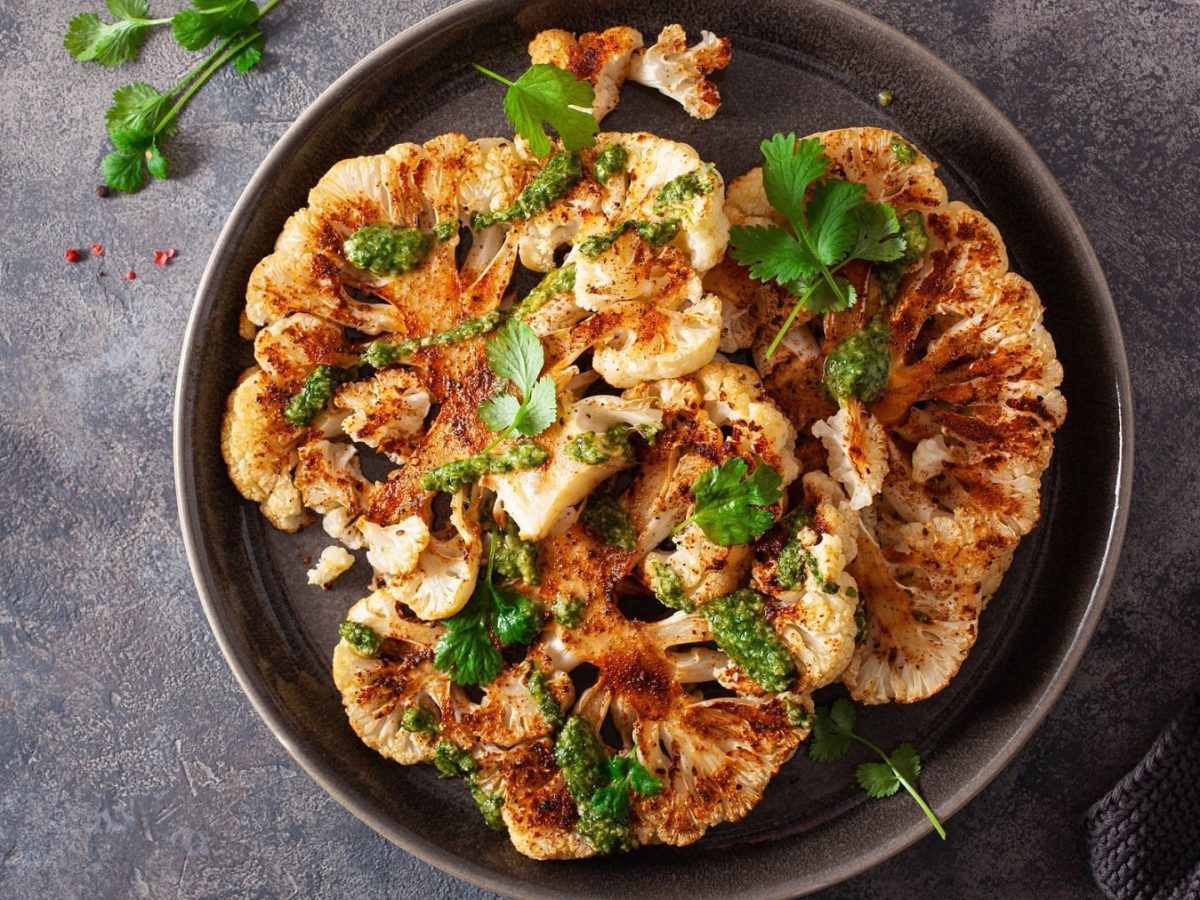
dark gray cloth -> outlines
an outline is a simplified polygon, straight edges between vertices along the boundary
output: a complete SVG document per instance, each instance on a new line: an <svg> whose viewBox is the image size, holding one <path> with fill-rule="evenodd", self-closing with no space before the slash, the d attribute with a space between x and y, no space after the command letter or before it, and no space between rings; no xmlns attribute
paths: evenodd
<svg viewBox="0 0 1200 900"><path fill-rule="evenodd" d="M1088 845L1094 877L1107 896L1121 900L1129 898L1200 898L1200 693L1163 731L1141 762L1087 813Z"/></svg>

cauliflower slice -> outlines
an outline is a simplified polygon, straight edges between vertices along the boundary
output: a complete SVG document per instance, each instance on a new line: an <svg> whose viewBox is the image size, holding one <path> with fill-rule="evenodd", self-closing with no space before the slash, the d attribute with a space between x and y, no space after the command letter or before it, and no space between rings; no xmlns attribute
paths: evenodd
<svg viewBox="0 0 1200 900"><path fill-rule="evenodd" d="M592 365L609 384L623 388L632 387L640 382L681 376L695 371L712 359L716 352L721 333L721 301L716 295L706 294L696 302L686 301L677 311L648 304L639 304L633 309L622 311L619 321L596 346Z"/></svg>
<svg viewBox="0 0 1200 900"><path fill-rule="evenodd" d="M306 313L296 313L275 321L259 331L254 340L255 359L269 378L281 384L300 386L316 366L323 364L340 365L345 355L342 351L343 331L337 325Z"/></svg>
<svg viewBox="0 0 1200 900"><path fill-rule="evenodd" d="M689 609L699 607L710 600L734 592L750 568L751 552L748 545L722 546L708 540L701 529L693 523L675 536L676 548L669 553L657 550L647 553L640 565L641 578L668 606L673 584L662 584L664 577L670 583L672 573L682 593L682 607Z"/></svg>
<svg viewBox="0 0 1200 900"><path fill-rule="evenodd" d="M601 447L600 455L608 458L590 463L572 448L586 434L602 435L618 424L655 433L662 422L662 413L646 402L599 394L575 401L565 415L538 438L538 443L550 454L547 463L540 467L500 474L489 474L482 481L483 486L494 490L507 514L517 523L521 540L538 540L542 539L569 508L579 503L610 475L634 465L634 458L616 450L606 454ZM604 442L598 438L592 438L593 447Z"/></svg>
<svg viewBox="0 0 1200 900"><path fill-rule="evenodd" d="M422 619L443 619L454 615L466 605L476 585L481 556L481 533L475 504L467 505L466 489L457 492L452 496L450 522L441 532L429 534L428 543L420 550L416 565L405 571L388 573L386 583L396 597L408 606ZM411 544L405 539L400 562L407 562ZM419 535L422 529L414 524L414 534Z"/></svg>
<svg viewBox="0 0 1200 900"><path fill-rule="evenodd" d="M576 37L569 32L558 29L543 31L536 35L530 43L528 49L532 63L553 65L570 72L580 79L591 83L596 93L591 112L598 123L618 104L620 89L626 78L634 51L643 48L643 38L639 32L629 27L617 26L601 32L589 32Z"/></svg>
<svg viewBox="0 0 1200 900"><path fill-rule="evenodd" d="M828 453L830 473L846 487L853 509L861 509L870 505L881 489L889 469L886 434L879 423L856 398L850 398L836 414L813 425L811 433L822 441Z"/></svg>
<svg viewBox="0 0 1200 900"><path fill-rule="evenodd" d="M339 545L330 545L323 550L318 559L316 565L307 571L307 579L309 584L328 589L331 584L354 564L355 557Z"/></svg>
<svg viewBox="0 0 1200 900"><path fill-rule="evenodd" d="M711 72L723 69L729 64L731 56L730 41L703 30L701 42L688 49L685 30L679 24L670 24L663 29L654 45L635 54L628 73L629 80L654 88L680 103L693 118L710 119L718 110L721 102L717 87L706 78Z"/></svg>
<svg viewBox="0 0 1200 900"><path fill-rule="evenodd" d="M377 584L384 584L413 572L430 542L431 534L424 520L418 516L414 515L390 526L381 526L364 517L357 524L357 529L367 549L367 559L373 568Z"/></svg>
<svg viewBox="0 0 1200 900"><path fill-rule="evenodd" d="M364 493L368 485L361 473L356 448L350 443L336 443L317 438L299 448L299 461L295 474L295 483L306 506L321 514L327 513L340 506L354 514L361 511Z"/></svg>
<svg viewBox="0 0 1200 900"><path fill-rule="evenodd" d="M298 460L297 446L302 432L283 417L286 398L256 365L247 370L228 399L221 434L221 449L231 479L244 498L259 503L263 514L277 529L294 533L311 521L292 476Z"/></svg>
<svg viewBox="0 0 1200 900"><path fill-rule="evenodd" d="M420 436L431 407L431 394L418 376L406 368L397 367L378 371L373 377L341 386L334 397L334 407L351 412L341 420L341 428L350 437L384 453L394 462L401 464L407 459Z"/></svg>

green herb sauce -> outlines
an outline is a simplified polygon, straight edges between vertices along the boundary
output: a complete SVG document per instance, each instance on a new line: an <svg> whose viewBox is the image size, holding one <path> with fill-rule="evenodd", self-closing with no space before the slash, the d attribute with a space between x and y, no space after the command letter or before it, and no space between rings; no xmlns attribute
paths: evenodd
<svg viewBox="0 0 1200 900"><path fill-rule="evenodd" d="M655 197L653 207L656 213L663 215L674 210L687 201L699 195L709 193L715 188L714 167L710 164L706 164L697 170L673 178L663 186Z"/></svg>
<svg viewBox="0 0 1200 900"><path fill-rule="evenodd" d="M502 817L503 799L500 795L487 793L475 784L470 784L471 794L487 826L496 831L505 831L506 827Z"/></svg>
<svg viewBox="0 0 1200 900"><path fill-rule="evenodd" d="M576 437L567 447L568 454L576 461L590 465L602 464L619 457L623 461L633 462L636 457L636 449L631 441L633 434L639 434L649 442L653 442L662 428L661 424L651 423L635 426L624 423L617 423L602 433L586 432Z"/></svg>
<svg viewBox="0 0 1200 900"><path fill-rule="evenodd" d="M485 214L477 214L472 223L473 229L478 230L499 222L504 222L527 218L548 208L554 202L566 194L583 176L582 163L576 154L561 151L551 156L542 169L517 197L513 204L504 209Z"/></svg>
<svg viewBox="0 0 1200 900"><path fill-rule="evenodd" d="M632 847L632 833L627 823L612 818L594 807L589 802L580 806L580 817L576 826L577 831L589 840L599 855L609 855L619 852L628 852Z"/></svg>
<svg viewBox="0 0 1200 900"><path fill-rule="evenodd" d="M786 646L767 621L764 614L765 602L763 596L750 589L743 589L709 602L701 608L712 628L713 637L720 649L730 656L741 669L767 691L776 692L786 690L795 680L796 672L794 662Z"/></svg>
<svg viewBox="0 0 1200 900"><path fill-rule="evenodd" d="M565 712L555 698L544 674L538 668L531 668L525 682L526 686L550 729L555 732L562 727L566 719Z"/></svg>
<svg viewBox="0 0 1200 900"><path fill-rule="evenodd" d="M866 403L875 399L887 384L891 361L889 346L891 335L889 327L881 315L877 315L870 323L842 340L825 359L823 380L826 390L835 401L843 403L853 395Z"/></svg>
<svg viewBox="0 0 1200 900"><path fill-rule="evenodd" d="M382 643L382 637L369 626L348 620L339 623L338 630L340 637L346 641L357 654L366 657L373 657L377 655Z"/></svg>
<svg viewBox="0 0 1200 900"><path fill-rule="evenodd" d="M582 623L586 607L586 603L582 598L568 595L558 595L550 608L552 616L557 623L566 628L576 628Z"/></svg>
<svg viewBox="0 0 1200 900"><path fill-rule="evenodd" d="M401 727L410 732L436 736L438 732L438 719L436 714L430 710L419 706L410 706L404 713L401 719Z"/></svg>
<svg viewBox="0 0 1200 900"><path fill-rule="evenodd" d="M320 365L309 374L300 390L289 402L284 412L285 418L294 425L302 427L308 425L316 415L324 409L338 386L352 379L354 370L325 365Z"/></svg>
<svg viewBox="0 0 1200 900"><path fill-rule="evenodd" d="M608 544L626 551L633 550L637 541L627 514L613 495L605 491L597 491L590 496L582 514L583 522Z"/></svg>
<svg viewBox="0 0 1200 900"><path fill-rule="evenodd" d="M399 226L388 223L381 223L360 228L345 241L344 252L347 260L359 269L383 276L402 274L416 268L428 254L434 245L434 238L429 234L417 228Z"/></svg>
<svg viewBox="0 0 1200 900"><path fill-rule="evenodd" d="M919 211L911 210L899 218L900 234L905 241L905 252L897 259L890 262L878 264L875 268L874 276L884 297L890 301L898 291L901 279L910 266L928 252L929 240L924 225L924 218Z"/></svg>
<svg viewBox="0 0 1200 900"><path fill-rule="evenodd" d="M460 777L467 779L472 779L476 772L478 767L475 761L467 751L461 749L450 741L443 740L436 745L433 763L442 778L448 779Z"/></svg>
<svg viewBox="0 0 1200 900"><path fill-rule="evenodd" d="M498 309L481 316L467 319L444 331L421 338L410 338L397 341L375 340L360 357L360 363L379 369L387 367L403 360L422 348L432 346L444 346L460 343L488 334L498 326L504 317Z"/></svg>
<svg viewBox="0 0 1200 900"><path fill-rule="evenodd" d="M449 240L458 232L458 221L455 219L447 219L437 222L433 229L433 234L439 241L444 242Z"/></svg>
<svg viewBox="0 0 1200 900"><path fill-rule="evenodd" d="M596 156L593 165L593 172L595 180L600 184L605 184L613 175L623 173L627 170L628 152L622 144L612 144Z"/></svg>
<svg viewBox="0 0 1200 900"><path fill-rule="evenodd" d="M608 231L586 238L579 246L580 253L589 259L596 259L609 249L627 231L632 230L636 233L652 247L660 246L669 242L677 235L680 227L679 219L668 219L660 221L634 220L630 219L620 223Z"/></svg>
<svg viewBox="0 0 1200 900"><path fill-rule="evenodd" d="M484 452L439 466L422 476L422 486L425 490L452 493L464 484L471 483L490 473L502 473L533 468L542 465L548 457L547 452L531 441L522 441L500 452Z"/></svg>
<svg viewBox="0 0 1200 900"><path fill-rule="evenodd" d="M537 563L537 547L535 542L522 540L519 536L519 526L510 518L506 526L502 529L497 525L492 529L493 549L493 562L495 571L506 578L523 580L527 585L536 586L540 580Z"/></svg>
<svg viewBox="0 0 1200 900"><path fill-rule="evenodd" d="M570 794L577 804L587 803L598 788L605 784L607 776L607 755L587 720L577 715L572 715L566 720L555 741L554 753L556 763L562 772Z"/></svg>
<svg viewBox="0 0 1200 900"><path fill-rule="evenodd" d="M914 147L898 136L894 136L890 142L892 153L897 162L903 165L909 164L915 161L917 155Z"/></svg>
<svg viewBox="0 0 1200 900"><path fill-rule="evenodd" d="M789 724L802 729L809 728L813 722L813 716L806 709L793 699L789 697L785 699L785 704L786 714Z"/></svg>
<svg viewBox="0 0 1200 900"><path fill-rule="evenodd" d="M654 581L653 590L658 600L670 608L690 612L694 611L694 606L684 593L680 580L676 572L670 566L654 560L650 565Z"/></svg>
<svg viewBox="0 0 1200 900"><path fill-rule="evenodd" d="M524 320L536 312L550 300L559 295L573 291L577 271L573 263L551 271L520 301L509 310L509 317Z"/></svg>

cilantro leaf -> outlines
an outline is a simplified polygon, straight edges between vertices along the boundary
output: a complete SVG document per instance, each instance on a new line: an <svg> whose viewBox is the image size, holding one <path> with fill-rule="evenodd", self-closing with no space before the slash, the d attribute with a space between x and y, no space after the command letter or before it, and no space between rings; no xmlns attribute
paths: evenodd
<svg viewBox="0 0 1200 900"><path fill-rule="evenodd" d="M889 755L874 743L854 732L856 715L854 705L844 698L840 698L829 708L817 707L808 754L814 761L824 763L837 761L845 755L851 741L859 743L875 754L881 760L859 763L854 775L859 786L873 798L885 798L896 794L902 786L922 810L938 834L945 840L946 831L935 813L914 785L921 772L921 763L917 751L911 744L902 743Z"/></svg>
<svg viewBox="0 0 1200 900"><path fill-rule="evenodd" d="M186 8L176 13L171 20L172 33L176 41L186 50L193 51L201 50L217 39L231 37L245 30L259 18L260 12L254 0L193 0L193 8Z"/></svg>
<svg viewBox="0 0 1200 900"><path fill-rule="evenodd" d="M478 71L509 86L504 101L505 114L517 133L525 138L534 154L542 159L551 151L551 143L543 123L547 123L557 131L565 149L571 152L592 146L599 126L591 112L595 97L592 85L577 78L573 73L548 64L534 64L514 82L476 64Z"/></svg>
<svg viewBox="0 0 1200 900"><path fill-rule="evenodd" d="M663 786L661 781L650 773L648 769L635 760L631 760L629 772L629 780L630 788L637 794L641 796L656 796L661 793Z"/></svg>
<svg viewBox="0 0 1200 900"><path fill-rule="evenodd" d="M878 762L864 762L856 768L856 780L860 787L872 797L877 799L892 796L898 791L901 785L896 773L888 763Z"/></svg>
<svg viewBox="0 0 1200 900"><path fill-rule="evenodd" d="M62 44L78 62L94 61L107 66L114 66L135 58L143 43L149 28L158 22L147 19L148 7L146 0L107 0L108 11L119 20L113 23L105 23L95 13L82 13L71 19Z"/></svg>
<svg viewBox="0 0 1200 900"><path fill-rule="evenodd" d="M444 621L447 630L439 639L435 647L434 666L440 671L447 673L454 683L462 685L478 685L489 684L498 677L503 667L503 658L493 643L483 618L465 610Z"/></svg>
<svg viewBox="0 0 1200 900"><path fill-rule="evenodd" d="M521 393L521 400L506 394L497 395L484 402L478 409L478 416L490 430L500 432L493 446L514 430L527 437L535 436L545 430L557 417L556 384L549 376L538 377L544 364L544 353L541 343L533 329L519 319L510 319L487 344L487 360L493 373L512 382Z"/></svg>
<svg viewBox="0 0 1200 900"><path fill-rule="evenodd" d="M128 129L156 133L165 139L171 137L175 131L175 125L173 120L164 124L164 120L173 105L171 95L161 93L150 85L139 81L119 87L113 94L113 105L106 111L105 121L110 133L115 129Z"/></svg>
<svg viewBox="0 0 1200 900"><path fill-rule="evenodd" d="M115 151L107 155L102 162L101 169L107 186L124 193L134 193L143 186L145 179L143 168L145 163L145 156L143 152L129 153Z"/></svg>
<svg viewBox="0 0 1200 900"><path fill-rule="evenodd" d="M731 255L738 263L749 266L751 278L761 281L776 281L782 284L799 282L810 278L818 272L820 264L802 244L781 226L741 226L731 227L730 236Z"/></svg>
<svg viewBox="0 0 1200 900"><path fill-rule="evenodd" d="M491 591L495 615L494 625L496 636L502 644L527 643L533 640L540 630L542 623L541 606L534 600L509 588L492 587Z"/></svg>
<svg viewBox="0 0 1200 900"><path fill-rule="evenodd" d="M161 180L169 177L169 167L166 157L162 155L156 143L152 143L150 147L145 154L147 169L154 178Z"/></svg>
<svg viewBox="0 0 1200 900"><path fill-rule="evenodd" d="M852 211L862 203L866 190L865 185L833 179L820 182L814 186L808 205L808 229L818 256L825 265L834 266L843 260L854 245L858 235L859 221Z"/></svg>
<svg viewBox="0 0 1200 900"><path fill-rule="evenodd" d="M125 154L137 154L146 152L153 142L153 136L151 132L130 128L113 128L109 132L110 139L118 151Z"/></svg>
<svg viewBox="0 0 1200 900"><path fill-rule="evenodd" d="M265 44L265 36L260 32L255 31L253 40L234 55L231 60L234 69L237 73L242 75L246 74L261 62Z"/></svg>
<svg viewBox="0 0 1200 900"><path fill-rule="evenodd" d="M807 190L812 183L826 174L828 165L821 142L814 138L798 141L794 133L784 135L776 133L773 137L762 142L760 146L764 157L763 186L771 206L783 214L798 233L805 229L804 197Z"/></svg>
<svg viewBox="0 0 1200 900"><path fill-rule="evenodd" d="M781 477L773 467L761 462L747 479L748 464L742 458L733 457L701 474L691 488L696 500L694 513L675 529L675 534L692 522L696 523L710 540L725 547L745 543L767 531L774 524L774 514L764 507L776 503L780 498Z"/></svg>
<svg viewBox="0 0 1200 900"><path fill-rule="evenodd" d="M630 756L620 755L607 760L606 766L608 783L597 788L591 798L590 805L595 812L617 822L625 822L628 818L630 808L629 791L641 796L655 796L662 792L662 783L639 762Z"/></svg>
<svg viewBox="0 0 1200 900"><path fill-rule="evenodd" d="M779 283L799 299L766 351L767 359L772 356L802 308L816 314L847 310L857 302L857 293L848 280L835 276L842 267L856 259L872 262L896 260L905 249L895 211L885 204L866 202L866 185L828 177L828 165L820 139L812 138L796 142L795 134L776 134L761 144L764 161L762 171L763 187L771 206L787 219L788 227L734 227L730 234L730 255L740 264L749 268L752 279Z"/></svg>

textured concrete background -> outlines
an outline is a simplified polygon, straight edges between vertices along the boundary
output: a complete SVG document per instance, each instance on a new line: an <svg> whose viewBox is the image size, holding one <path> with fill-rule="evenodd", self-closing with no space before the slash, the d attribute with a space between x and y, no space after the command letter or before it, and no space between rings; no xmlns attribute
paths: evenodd
<svg viewBox="0 0 1200 900"><path fill-rule="evenodd" d="M268 59L250 78L221 74L191 107L171 151L177 177L135 196L101 200L92 195L103 146L102 115L112 88L135 78L166 87L181 71L180 54L165 37L150 40L140 63L115 71L75 66L58 46L70 5L0 0L0 243L0 461L0 897L484 896L391 846L339 807L299 771L243 698L208 630L192 585L176 523L170 452L171 387L190 299L207 254L242 186L290 121L340 73L388 37L444 3L435 0L284 3L270 18ZM1186 692L1200 687L1200 555L1195 551L1200 484L1197 409L1197 176L1200 172L1200 5L1194 0L955 0L887 0L862 6L926 44L981 87L1032 141L1061 181L1100 253L1122 316L1133 368L1139 442L1135 505L1120 576L1092 648L1048 722L1004 774L952 821L950 842L926 841L826 896L1092 896L1080 826L1082 814L1138 757ZM64 247L103 242L105 257L67 266ZM154 247L180 251L167 268L150 265Z"/></svg>

